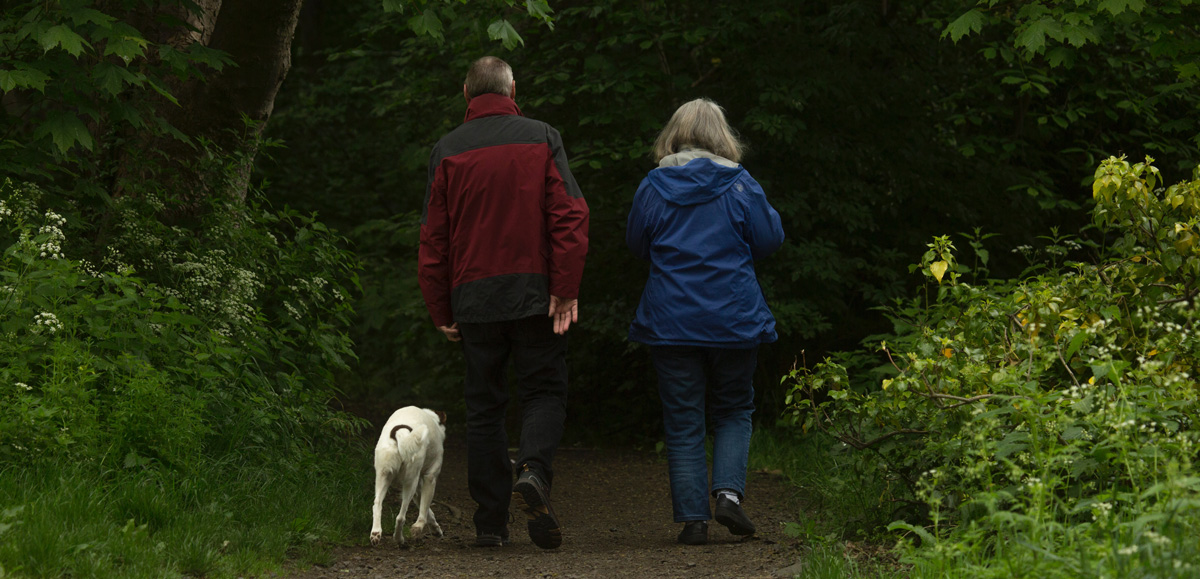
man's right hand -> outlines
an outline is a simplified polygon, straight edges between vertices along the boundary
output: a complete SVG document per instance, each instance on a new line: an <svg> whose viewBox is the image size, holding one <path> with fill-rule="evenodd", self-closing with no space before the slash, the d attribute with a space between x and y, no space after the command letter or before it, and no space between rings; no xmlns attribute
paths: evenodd
<svg viewBox="0 0 1200 579"><path fill-rule="evenodd" d="M438 330L444 334L449 341L456 342L461 341L461 335L456 323L449 326L437 326Z"/></svg>

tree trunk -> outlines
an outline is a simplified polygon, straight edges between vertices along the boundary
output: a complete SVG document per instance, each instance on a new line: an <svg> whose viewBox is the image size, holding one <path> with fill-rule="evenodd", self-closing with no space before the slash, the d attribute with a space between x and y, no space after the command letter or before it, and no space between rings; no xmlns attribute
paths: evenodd
<svg viewBox="0 0 1200 579"><path fill-rule="evenodd" d="M240 164L236 181L228 184L231 194L244 196L253 162L265 124L270 117L278 91L291 65L291 46L303 0L225 0L220 6L208 47L226 52L235 64L209 77L206 82L193 84L191 93L181 99L184 116L176 126L190 136L207 138L226 151L238 155Z"/></svg>
<svg viewBox="0 0 1200 579"><path fill-rule="evenodd" d="M183 195L185 208L204 195L227 195L240 200L245 196L254 157L257 152L263 129L271 114L277 93L291 65L291 46L303 0L200 0L195 3L199 10L190 11L174 3L135 14L132 19L148 38L186 51L194 42L224 52L233 62L219 70L209 70L203 79L192 79L169 88L180 104L163 103L165 119L195 143L207 142L236 157L238 165L232 177L225 175L215 181L206 175L194 173L204 151L197 147L161 139L146 144L146 150L159 152L170 166L159 174L177 173L179 179L163 184Z"/></svg>

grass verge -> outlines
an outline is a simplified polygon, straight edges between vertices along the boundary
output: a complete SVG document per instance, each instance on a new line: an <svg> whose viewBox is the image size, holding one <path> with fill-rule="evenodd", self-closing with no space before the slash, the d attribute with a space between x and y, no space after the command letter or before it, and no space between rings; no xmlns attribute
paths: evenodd
<svg viewBox="0 0 1200 579"><path fill-rule="evenodd" d="M278 569L287 557L308 565L330 562L330 545L369 527L369 509L359 508L368 493L362 473L369 471L365 452L348 452L291 460L266 462L235 459L207 462L185 473L145 469L103 469L89 463L33 465L0 469L0 576L59 577L155 577L192 576L220 577L262 573Z"/></svg>
<svg viewBox="0 0 1200 579"><path fill-rule="evenodd" d="M803 499L810 512L820 514L815 518L804 513L797 513L798 521L791 531L795 536L811 540L878 540L878 530L891 522L890 513L880 508L879 497L885 494L886 481L873 481L854 470L852 461L841 459L835 448L836 443L821 435L813 434L805 435L784 429L760 429L755 430L751 443L749 469L754 470L778 471L789 480Z"/></svg>
<svg viewBox="0 0 1200 579"><path fill-rule="evenodd" d="M887 525L889 512L881 512L877 501L884 491L884 482L873 483L853 470L852 463L840 459L832 441L820 435L805 435L783 428L756 428L751 441L749 467L750 471L778 472L790 482L804 507L795 513L796 519L785 527L785 533L797 540L806 552L795 572L800 579L852 579L906 577L907 573L885 549L878 546L887 540L879 535L879 529Z"/></svg>

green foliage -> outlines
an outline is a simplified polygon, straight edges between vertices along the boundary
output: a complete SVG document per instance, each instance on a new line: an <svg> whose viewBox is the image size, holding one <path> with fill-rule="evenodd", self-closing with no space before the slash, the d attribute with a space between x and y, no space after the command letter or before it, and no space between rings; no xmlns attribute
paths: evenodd
<svg viewBox="0 0 1200 579"><path fill-rule="evenodd" d="M198 74L202 67L219 70L230 62L221 53L193 44L187 51L151 42L132 24L99 10L100 4L87 0L55 2L29 1L6 4L0 14L0 92L4 93L0 121L0 174L28 179L65 169L77 175L80 170L96 171L91 165L104 157L99 135L128 137L125 131L136 131L144 135L169 135L174 133L163 123L165 103L177 104L167 88L172 82ZM128 13L136 2L126 1L104 3L103 8L115 14ZM182 14L195 5L179 1L178 7Z"/></svg>
<svg viewBox="0 0 1200 579"><path fill-rule="evenodd" d="M5 251L0 266L5 300L0 305L0 350L6 362L0 369L0 457L15 464L65 459L97 461L111 468L194 468L200 457L251 447L291 453L302 449L308 438L332 424L350 425L324 407L333 390L332 370L344 366L350 345L342 329L352 313L345 300L345 283L353 283L352 260L322 225L289 211L274 213L252 206L210 212L204 238L146 219L135 206L156 203L152 194L117 201L112 240L100 264L68 257L86 245L69 238L71 220L52 210L43 210L40 190L6 181L0 188L0 213L6 226Z"/></svg>
<svg viewBox="0 0 1200 579"><path fill-rule="evenodd" d="M1111 157L1096 171L1094 220L1110 242L1097 263L1057 263L1021 278L970 285L951 275L932 289L936 297L890 308L894 332L874 338L890 363L874 369L860 358L826 362L791 374L791 421L804 429L830 433L868 476L889 481L892 525L888 529L908 531L922 547L911 552L914 576L941 575L951 569L974 576L1191 576L1200 562L1200 552L1191 538L1200 522L1200 482L1191 474L1198 435L1194 375L1200 344L1194 336L1197 259L1189 232L1198 217L1197 179L1163 189L1151 161L1135 164ZM1083 243L1057 235L1057 254L1082 251ZM922 270L932 266L927 255Z"/></svg>
<svg viewBox="0 0 1200 579"><path fill-rule="evenodd" d="M982 28L984 21L984 15L977 9L971 9L957 18L946 27L942 34L943 37L949 36L956 43L963 37L973 32L979 32Z"/></svg>
<svg viewBox="0 0 1200 579"><path fill-rule="evenodd" d="M818 433L804 435L782 424L773 427L755 427L750 446L749 470L753 472L774 472L786 478L796 489L796 521L787 524L784 532L810 546L829 546L844 541L869 541L875 539L874 528L878 497L889 492L887 481L872 476L856 462L845 460L830 450L841 444L831 437Z"/></svg>
<svg viewBox="0 0 1200 579"><path fill-rule="evenodd" d="M487 29L489 38L501 41L505 49L510 50L516 48L518 44L523 45L524 41L512 26L507 20L499 20L490 24Z"/></svg>
<svg viewBox="0 0 1200 579"><path fill-rule="evenodd" d="M1189 62L1200 49L1195 43L1197 38L1190 10L1196 3L1192 0L1178 0L1150 3L1140 0L1088 0L1065 4L1047 4L1033 2L1011 5L992 0L977 0L973 7L948 25L943 33L956 42L963 37L993 26L1008 32L1011 47L1021 50L1023 58L1030 61L1042 56L1048 56L1053 66L1070 65L1078 56L1077 49L1118 39L1130 42L1134 52L1143 52L1177 62L1176 69L1183 76L1188 75L1182 65Z"/></svg>
<svg viewBox="0 0 1200 579"><path fill-rule="evenodd" d="M340 461L362 422L330 408L335 376L355 358L346 329L352 317L358 263L341 238L307 213L269 208L255 189L242 199L249 158L224 154L205 142L191 142L167 122L181 104L170 92L230 63L222 54L193 43L187 49L149 41L150 33L183 26L200 8L188 0L167 2L66 0L9 2L0 11L0 311L0 533L0 575L145 577L262 574L264 562L298 554L306 560L326 560L321 544L365 523L344 508L363 488L351 483L363 466ZM297 503L295 496L321 496L320 504Z"/></svg>
<svg viewBox="0 0 1200 579"><path fill-rule="evenodd" d="M78 234L91 228L72 203L46 210L56 200L33 185L0 184L0 357L0 464L6 465L0 476L0 567L28 576L154 577L255 572L290 553L322 558L322 542L342 538L365 517L346 514L362 465L338 465L348 439L363 423L330 409L334 373L353 357L345 330L352 313L348 298L356 284L354 259L322 224L291 210L269 211L252 199L244 205L215 200L196 230L167 225L154 217L166 208L152 186L112 202L101 249ZM322 501L296 503L295 496L322 496ZM369 455L355 444L352 456Z"/></svg>
<svg viewBox="0 0 1200 579"><path fill-rule="evenodd" d="M855 469L860 465L843 459L829 450L836 441L825 435L803 435L781 424L774 427L756 427L750 442L749 469L757 477L763 473L785 477L794 488L793 503L794 522L784 523L782 534L799 543L803 554L789 577L810 578L907 577L906 569L898 563L898 557L880 546L870 525L875 520L878 498L888 491L887 481Z"/></svg>
<svg viewBox="0 0 1200 579"><path fill-rule="evenodd" d="M860 561L852 550L843 545L821 546L806 553L801 562L797 566L797 572L792 579L863 579L867 578L878 579L908 577L902 570L884 562Z"/></svg>
<svg viewBox="0 0 1200 579"><path fill-rule="evenodd" d="M1198 216L1200 212L1200 189L1195 180L1170 186L1161 191L1159 173L1148 158L1146 163L1131 164L1123 160L1109 159L1096 171L1093 189L1096 200L1095 221L1099 226L1116 230L1120 235L1114 240L1113 249L1138 263L1144 258L1147 262L1139 272L1143 284L1159 283L1168 275L1192 282L1200 273L1200 254L1196 245ZM1184 302L1196 294L1193 283L1183 283L1176 288ZM1200 179L1200 173L1194 173L1193 178Z"/></svg>
<svg viewBox="0 0 1200 579"><path fill-rule="evenodd" d="M429 5L438 3L428 0L383 0L384 11L403 13L407 5L424 9L407 20L407 28L418 36L428 36L435 39L440 43L444 41L442 17L452 22L459 18L459 14L452 8L456 4L465 4L467 0L441 0L442 7L440 11ZM506 18L497 17L487 25L488 39L500 41L506 50L511 50L524 43L524 39ZM524 0L525 10L529 16L553 29L552 11L547 0ZM489 2L475 2L484 5L483 10L494 12L515 8L518 4L517 0L489 0ZM471 13L478 13L479 7L474 5Z"/></svg>
<svg viewBox="0 0 1200 579"><path fill-rule="evenodd" d="M1064 3L979 1L938 3L930 12L932 24L961 49L952 56L980 70L949 87L937 108L943 112L943 136L966 157L980 155L1007 160L1031 169L1011 193L1028 195L1044 207L1075 207L1087 200L1072 183L1083 167L1092 168L1102 159L1126 151L1144 151L1178 160L1176 165L1164 168L1172 180L1182 179L1199 162L1200 128L1192 113L1200 103L1198 58L1200 54L1200 14L1192 0L1147 3L1139 0L1092 0Z"/></svg>
<svg viewBox="0 0 1200 579"><path fill-rule="evenodd" d="M954 270L956 265L953 253L956 249L948 236L939 236L934 238L933 243L928 244L928 250L923 256L919 268L923 274L936 280L940 285L947 271L951 272L950 282L957 280L957 274Z"/></svg>
<svg viewBox="0 0 1200 579"><path fill-rule="evenodd" d="M347 504L370 504L369 490L362 482L362 472L369 472L369 450L357 444L328 447L329 457L279 460L269 458L243 463L240 459L206 460L202 468L172 473L135 471L68 462L5 467L0 476L0 568L18 577L81 577L114 578L209 577L277 574L284 558L298 559L302 565L328 560L329 545L370 527L369 509L348 509Z"/></svg>

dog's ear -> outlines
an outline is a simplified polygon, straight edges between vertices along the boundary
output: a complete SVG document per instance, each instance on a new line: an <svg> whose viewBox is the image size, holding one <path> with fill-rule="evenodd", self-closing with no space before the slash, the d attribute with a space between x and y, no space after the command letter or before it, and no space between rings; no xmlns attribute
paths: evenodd
<svg viewBox="0 0 1200 579"><path fill-rule="evenodd" d="M446 413L442 411L434 411L438 418L441 425L445 425L446 421Z"/></svg>

